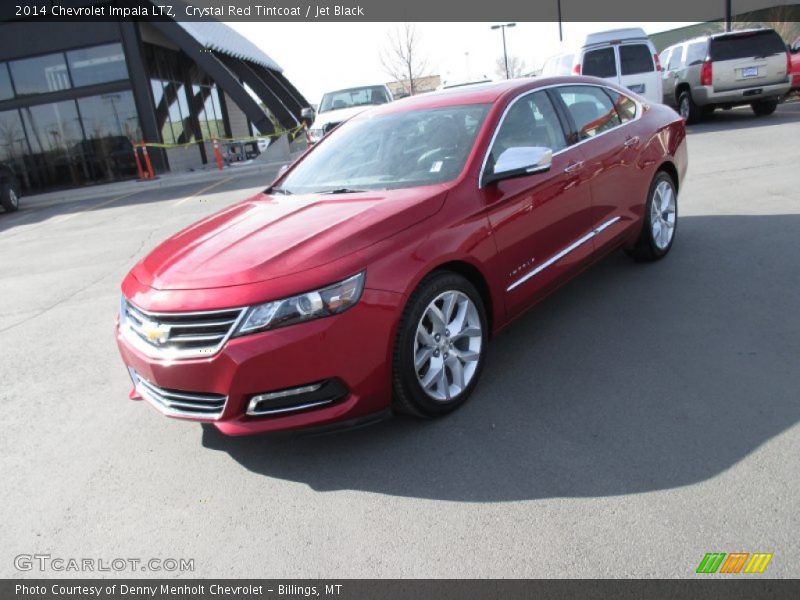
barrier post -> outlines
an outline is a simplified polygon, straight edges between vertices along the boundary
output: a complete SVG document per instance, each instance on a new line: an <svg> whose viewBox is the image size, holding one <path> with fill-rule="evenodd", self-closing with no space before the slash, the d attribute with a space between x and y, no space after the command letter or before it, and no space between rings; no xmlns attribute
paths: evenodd
<svg viewBox="0 0 800 600"><path fill-rule="evenodd" d="M219 146L218 140L215 137L213 140L214 154L217 166L219 170L223 170L224 166L224 162Z"/></svg>
<svg viewBox="0 0 800 600"><path fill-rule="evenodd" d="M133 152L136 164L137 169L138 179L141 180L146 179L144 174L139 156L138 150L138 146L135 144L133 144Z"/></svg>
<svg viewBox="0 0 800 600"><path fill-rule="evenodd" d="M141 145L143 153L144 160L147 172L147 178L152 180L155 176L151 161L149 155L147 147L142 139Z"/></svg>

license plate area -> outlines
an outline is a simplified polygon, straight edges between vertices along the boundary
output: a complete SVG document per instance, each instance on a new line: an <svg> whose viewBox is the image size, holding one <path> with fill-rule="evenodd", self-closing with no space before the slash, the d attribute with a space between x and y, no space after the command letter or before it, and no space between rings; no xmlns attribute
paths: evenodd
<svg viewBox="0 0 800 600"><path fill-rule="evenodd" d="M758 75L758 67L747 67L742 69L741 73L742 73L741 77L744 79L748 78L757 77Z"/></svg>

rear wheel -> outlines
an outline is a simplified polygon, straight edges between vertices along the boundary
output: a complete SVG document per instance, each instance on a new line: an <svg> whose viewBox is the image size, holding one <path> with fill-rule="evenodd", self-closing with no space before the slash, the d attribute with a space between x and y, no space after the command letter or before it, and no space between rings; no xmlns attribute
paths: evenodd
<svg viewBox="0 0 800 600"><path fill-rule="evenodd" d="M0 205L8 212L15 212L19 207L19 193L13 184L7 183L0 186Z"/></svg>
<svg viewBox="0 0 800 600"><path fill-rule="evenodd" d="M668 253L672 246L677 224L677 194L675 184L671 176L663 171L658 171L650 187L645 209L643 228L639 238L634 246L625 250L629 256L640 261L654 261L662 258Z"/></svg>
<svg viewBox="0 0 800 600"><path fill-rule="evenodd" d="M750 105L755 115L760 116L766 116L770 115L774 113L777 107L778 103L777 101L770 101L764 100L762 101L754 102Z"/></svg>
<svg viewBox="0 0 800 600"><path fill-rule="evenodd" d="M692 124L698 122L701 117L701 108L693 101L690 90L686 89L679 95L679 114L685 119L688 124Z"/></svg>
<svg viewBox="0 0 800 600"><path fill-rule="evenodd" d="M393 401L395 409L401 412L418 416L433 417L447 414L463 404L475 388L483 366L488 333L485 309L480 295L472 284L462 276L451 272L440 271L432 274L422 281L409 300L400 323L393 358Z"/></svg>

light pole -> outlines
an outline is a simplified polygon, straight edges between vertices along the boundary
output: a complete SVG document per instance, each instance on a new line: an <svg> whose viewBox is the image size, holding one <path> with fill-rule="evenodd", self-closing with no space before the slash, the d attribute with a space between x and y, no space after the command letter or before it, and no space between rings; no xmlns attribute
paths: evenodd
<svg viewBox="0 0 800 600"><path fill-rule="evenodd" d="M506 79L509 79L508 60L506 44L505 29L515 27L517 23L509 23L505 24L495 25L491 26L491 30L501 29L503 44L503 51Z"/></svg>

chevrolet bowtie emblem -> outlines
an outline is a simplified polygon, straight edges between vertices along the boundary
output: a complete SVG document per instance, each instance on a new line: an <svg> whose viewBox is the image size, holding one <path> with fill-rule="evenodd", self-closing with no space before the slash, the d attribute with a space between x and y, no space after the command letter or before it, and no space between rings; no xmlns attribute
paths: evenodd
<svg viewBox="0 0 800 600"><path fill-rule="evenodd" d="M141 330L146 339L150 342L159 345L165 344L167 342L171 328L169 325L148 321L142 322Z"/></svg>

